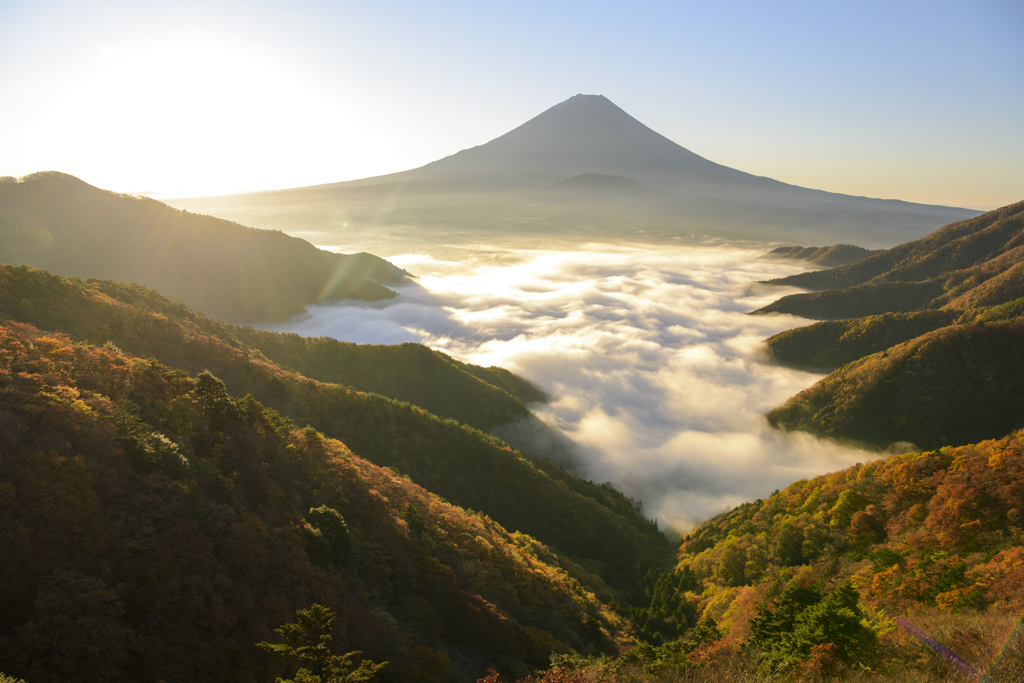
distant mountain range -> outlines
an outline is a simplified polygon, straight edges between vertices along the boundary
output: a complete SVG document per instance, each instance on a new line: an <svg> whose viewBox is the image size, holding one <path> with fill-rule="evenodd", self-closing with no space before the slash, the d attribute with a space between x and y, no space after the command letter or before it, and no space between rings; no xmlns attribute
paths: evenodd
<svg viewBox="0 0 1024 683"><path fill-rule="evenodd" d="M303 240L279 232L255 229L213 217L193 214L144 197L121 195L94 187L70 175L48 171L18 179L0 178L0 262L46 268L63 275L104 278L146 285L207 314L226 320L249 323L283 320L301 313L308 304L344 298L374 301L396 296L386 285L399 283L407 273L372 254L343 255L321 250Z"/></svg>
<svg viewBox="0 0 1024 683"><path fill-rule="evenodd" d="M579 94L559 104L500 137L413 170L354 181L287 190L221 197L170 200L172 205L292 232L308 229L349 239L369 229L386 230L398 237L426 229L436 238L467 231L495 235L530 233L660 237L712 235L766 239L847 241L869 246L888 246L924 235L947 222L977 215L979 211L851 196L803 188L729 168L699 156L645 126L603 96Z"/></svg>

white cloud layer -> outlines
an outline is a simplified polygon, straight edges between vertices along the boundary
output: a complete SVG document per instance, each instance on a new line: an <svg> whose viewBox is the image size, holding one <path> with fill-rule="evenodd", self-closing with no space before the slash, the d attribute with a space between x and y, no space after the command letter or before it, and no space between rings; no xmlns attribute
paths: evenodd
<svg viewBox="0 0 1024 683"><path fill-rule="evenodd" d="M784 434L769 428L763 414L821 377L768 364L763 359L764 338L807 322L791 316L750 316L745 314L791 291L760 285L757 281L800 271L798 264L757 259L766 249L682 245L622 246L590 244L571 252L480 249L457 263L419 254L389 259L418 276L417 282L400 288L400 298L384 304L315 306L304 316L276 329L363 343L420 342L471 363L502 366L533 381L552 396L550 404L530 406L537 415L578 443L583 477L613 484L645 505L645 513L674 531L685 531L702 520L745 501L766 496L796 480L838 469L876 457L870 453L844 448L804 434Z"/></svg>

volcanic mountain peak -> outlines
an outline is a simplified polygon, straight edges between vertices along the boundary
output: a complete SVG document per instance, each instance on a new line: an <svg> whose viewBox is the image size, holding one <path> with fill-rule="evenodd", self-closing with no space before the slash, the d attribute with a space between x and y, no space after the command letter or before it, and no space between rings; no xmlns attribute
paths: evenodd
<svg viewBox="0 0 1024 683"><path fill-rule="evenodd" d="M597 94L584 94L580 93L556 105L551 109L558 108L576 106L610 106L617 110L623 111L615 105L607 98L603 95Z"/></svg>
<svg viewBox="0 0 1024 683"><path fill-rule="evenodd" d="M631 123L646 127L603 95L583 94L578 94L549 108L530 121L535 121L561 116L572 117L576 123L581 123L587 118L603 117L605 122Z"/></svg>
<svg viewBox="0 0 1024 683"><path fill-rule="evenodd" d="M427 165L419 170L429 173L457 174L470 173L499 174L540 172L568 177L588 173L643 178L684 174L718 178L724 173L736 180L750 176L706 160L649 128L602 95L577 94L545 111L509 132L483 145L466 150Z"/></svg>
<svg viewBox="0 0 1024 683"><path fill-rule="evenodd" d="M325 215L345 214L352 224L383 225L403 235L408 226L430 226L432 231L464 230L489 235L496 232L533 235L535 230L618 234L639 228L665 235L707 235L809 242L851 242L870 247L887 247L921 237L944 224L978 215L977 211L850 196L798 187L717 164L692 152L644 125L603 95L576 94L491 141L408 171L339 183L233 197L177 200L175 206L269 228L306 232L316 223L328 234L339 230L333 223L323 223Z"/></svg>

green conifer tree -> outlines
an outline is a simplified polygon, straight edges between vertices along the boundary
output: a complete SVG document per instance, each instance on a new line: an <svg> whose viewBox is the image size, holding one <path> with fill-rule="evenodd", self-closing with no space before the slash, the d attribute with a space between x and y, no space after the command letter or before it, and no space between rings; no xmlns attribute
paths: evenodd
<svg viewBox="0 0 1024 683"><path fill-rule="evenodd" d="M257 643L257 647L299 661L300 667L291 679L276 678L276 683L360 683L373 680L387 666L388 662L377 664L365 658L353 669L353 661L362 651L353 651L339 656L332 653L330 647L332 627L337 615L334 611L315 602L310 608L296 610L296 622L282 625L274 630L287 642L278 644L265 641Z"/></svg>

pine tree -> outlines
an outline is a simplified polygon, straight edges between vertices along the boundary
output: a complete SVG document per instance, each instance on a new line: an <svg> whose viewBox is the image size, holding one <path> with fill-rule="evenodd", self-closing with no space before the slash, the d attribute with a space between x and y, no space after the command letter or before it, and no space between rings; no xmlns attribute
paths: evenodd
<svg viewBox="0 0 1024 683"><path fill-rule="evenodd" d="M280 644L264 641L257 643L257 647L289 658L297 659L302 663L292 679L277 678L275 683L359 683L372 680L387 666L388 662L377 664L364 658L357 667L353 669L353 661L362 651L354 651L338 656L330 651L331 630L337 615L334 611L315 602L310 608L296 610L296 623L284 624L274 630L287 642Z"/></svg>

